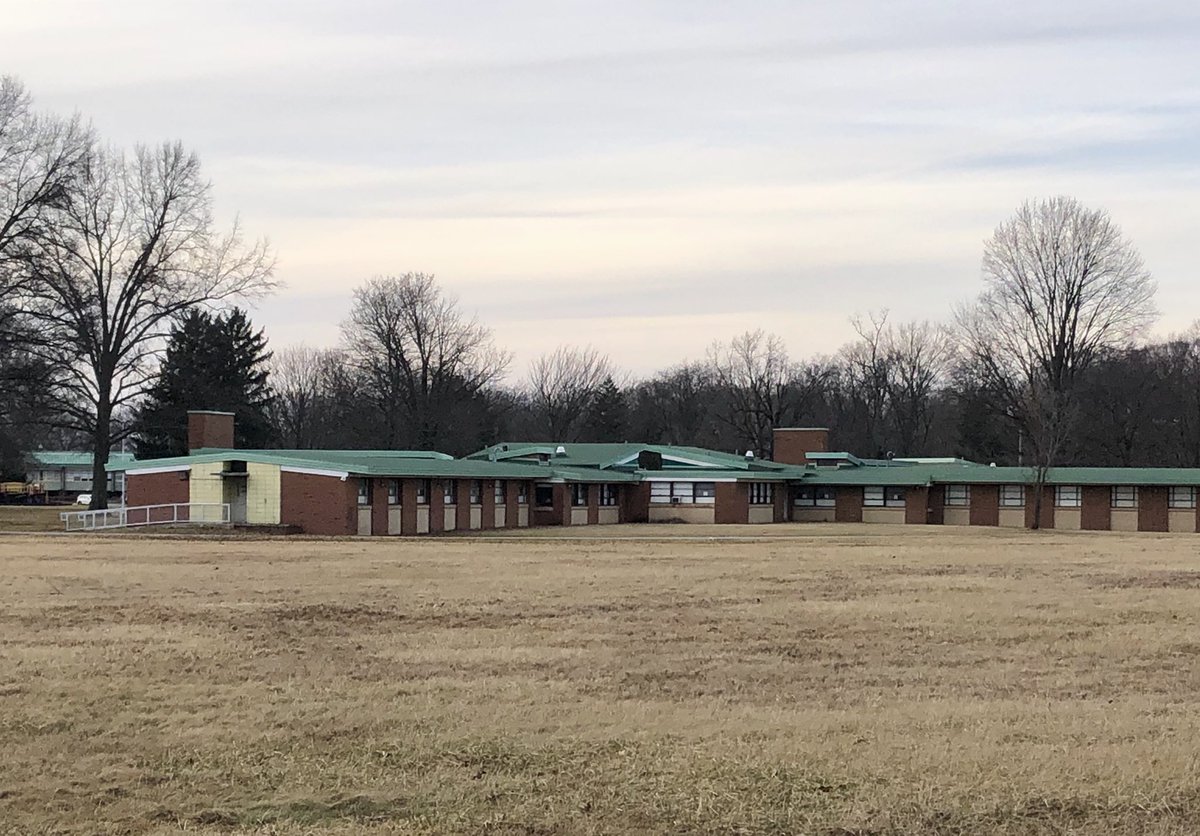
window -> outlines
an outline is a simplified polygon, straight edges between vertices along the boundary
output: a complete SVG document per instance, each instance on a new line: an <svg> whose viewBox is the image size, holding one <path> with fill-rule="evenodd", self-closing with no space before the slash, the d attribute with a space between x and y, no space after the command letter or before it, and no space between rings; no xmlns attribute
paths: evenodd
<svg viewBox="0 0 1200 836"><path fill-rule="evenodd" d="M864 488L864 494L863 505L869 507L903 507L906 503L906 491L905 487L890 486L886 487L880 486L869 486Z"/></svg>
<svg viewBox="0 0 1200 836"><path fill-rule="evenodd" d="M528 503L528 484L523 481L518 483L518 504L524 505Z"/></svg>
<svg viewBox="0 0 1200 836"><path fill-rule="evenodd" d="M1025 487L1022 485L1002 485L1000 488L1000 494L999 501L1001 507L1023 507L1025 503Z"/></svg>
<svg viewBox="0 0 1200 836"><path fill-rule="evenodd" d="M371 492L371 480L366 478L360 478L358 481L358 496L357 501L359 505L369 505L371 502L370 496Z"/></svg>
<svg viewBox="0 0 1200 836"><path fill-rule="evenodd" d="M651 482L651 503L662 504L693 504L698 502L709 504L714 502L714 498L705 498L702 494L698 495L697 490L702 492L714 488L713 483L696 483L689 481L668 482L664 481Z"/></svg>
<svg viewBox="0 0 1200 836"><path fill-rule="evenodd" d="M832 486L801 486L798 490L794 500L794 505L801 507L835 507L835 495Z"/></svg>
<svg viewBox="0 0 1200 836"><path fill-rule="evenodd" d="M944 505L950 507L964 507L970 505L970 489L968 485L945 485Z"/></svg>
<svg viewBox="0 0 1200 836"><path fill-rule="evenodd" d="M425 505L429 504L430 490L430 480L419 480L417 483L417 495L416 500L418 504Z"/></svg>
<svg viewBox="0 0 1200 836"><path fill-rule="evenodd" d="M580 483L572 483L571 487L572 499L572 505L576 507L588 506L588 493L589 485Z"/></svg>
<svg viewBox="0 0 1200 836"><path fill-rule="evenodd" d="M471 480L470 485L470 504L477 505L482 503L482 482L479 480Z"/></svg>
<svg viewBox="0 0 1200 836"><path fill-rule="evenodd" d="M395 479L388 480L388 503L391 505L399 505L401 501L400 485L400 481Z"/></svg>
<svg viewBox="0 0 1200 836"><path fill-rule="evenodd" d="M697 482L693 484L693 493L695 504L715 504L715 483L711 482Z"/></svg>
<svg viewBox="0 0 1200 836"><path fill-rule="evenodd" d="M773 504L774 500L774 484L766 482L754 482L750 484L750 497L749 501L751 505L766 505Z"/></svg>
<svg viewBox="0 0 1200 836"><path fill-rule="evenodd" d="M617 506L618 494L617 486L612 484L604 484L599 486L599 506Z"/></svg>
<svg viewBox="0 0 1200 836"><path fill-rule="evenodd" d="M457 480L445 480L443 483L443 498L444 504L451 505L457 504Z"/></svg>
<svg viewBox="0 0 1200 836"><path fill-rule="evenodd" d="M1138 494L1136 486L1115 486L1111 488L1111 508L1138 508Z"/></svg>
<svg viewBox="0 0 1200 836"><path fill-rule="evenodd" d="M1081 507L1081 490L1079 486L1056 486L1055 491L1055 503L1057 507L1070 508L1074 508Z"/></svg>
<svg viewBox="0 0 1200 836"><path fill-rule="evenodd" d="M1195 487L1175 486L1170 488L1169 497L1169 508L1194 509L1197 505L1197 491Z"/></svg>
<svg viewBox="0 0 1200 836"><path fill-rule="evenodd" d="M496 504L504 504L506 501L506 492L507 494L506 483L504 480L495 480L494 485L494 500Z"/></svg>
<svg viewBox="0 0 1200 836"><path fill-rule="evenodd" d="M535 505L539 507L553 507L553 486L548 483L537 483L535 487L534 498Z"/></svg>

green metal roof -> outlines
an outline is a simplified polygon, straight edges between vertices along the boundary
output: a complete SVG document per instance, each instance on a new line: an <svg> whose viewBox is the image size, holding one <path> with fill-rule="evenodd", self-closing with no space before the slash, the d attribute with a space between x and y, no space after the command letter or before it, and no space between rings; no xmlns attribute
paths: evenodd
<svg viewBox="0 0 1200 836"><path fill-rule="evenodd" d="M454 456L436 451L410 450L358 450L270 449L253 451L254 452L278 454L300 458L305 458L313 454L318 454L323 457L329 455L347 459L360 458L364 459L383 458L409 458L454 460ZM235 448L198 448L193 454L206 454L219 453L227 455L237 453L252 452Z"/></svg>
<svg viewBox="0 0 1200 836"><path fill-rule="evenodd" d="M32 451L26 456L30 463L40 467L91 467L94 455L90 452L66 451ZM114 469L113 466L134 461L134 455L130 453L111 453L106 466L107 469Z"/></svg>
<svg viewBox="0 0 1200 836"><path fill-rule="evenodd" d="M143 469L180 468L201 464L219 464L232 460L237 460L311 470L321 470L359 476L382 477L522 479L547 481L634 482L638 478L631 473L573 469L528 463L497 462L473 460L457 460L441 454L431 457L406 455L410 451L341 451L319 450L288 451L270 450L207 450L188 456L124 462L113 464L109 469L122 471Z"/></svg>
<svg viewBox="0 0 1200 836"><path fill-rule="evenodd" d="M748 459L744 456L689 446L625 443L601 443L501 442L467 456L471 460L507 460L548 456L552 466L582 467L604 469L627 465L631 470L636 468L636 459L642 451L655 453L666 459L676 460L680 469L695 467L746 470L778 470L788 467L770 460Z"/></svg>
<svg viewBox="0 0 1200 836"><path fill-rule="evenodd" d="M810 469L804 475L805 484L907 486L935 484L1036 484L1036 473L1033 468L1011 467L994 467L970 463L952 465L916 464L907 467L877 468ZM1046 481L1048 485L1200 486L1200 468L1133 468L1064 467L1049 469Z"/></svg>

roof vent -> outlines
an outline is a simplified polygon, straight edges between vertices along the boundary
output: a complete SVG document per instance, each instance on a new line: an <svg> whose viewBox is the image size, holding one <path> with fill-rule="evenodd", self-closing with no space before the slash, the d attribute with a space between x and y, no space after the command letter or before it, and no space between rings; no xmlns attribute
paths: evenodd
<svg viewBox="0 0 1200 836"><path fill-rule="evenodd" d="M567 452L565 446L559 445L555 450L555 455L560 457L565 456Z"/></svg>
<svg viewBox="0 0 1200 836"><path fill-rule="evenodd" d="M747 450L744 455L745 459L749 460L753 460L755 457L754 450Z"/></svg>
<svg viewBox="0 0 1200 836"><path fill-rule="evenodd" d="M994 462L992 462L988 465L993 468L997 467L997 464Z"/></svg>

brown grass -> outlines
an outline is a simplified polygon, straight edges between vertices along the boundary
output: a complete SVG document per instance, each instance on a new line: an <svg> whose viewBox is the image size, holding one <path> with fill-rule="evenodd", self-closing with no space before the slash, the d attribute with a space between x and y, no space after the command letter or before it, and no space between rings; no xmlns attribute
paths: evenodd
<svg viewBox="0 0 1200 836"><path fill-rule="evenodd" d="M59 531L63 530L63 524L59 516L61 512L71 510L71 506L44 506L0 505L0 531L23 531L30 532Z"/></svg>
<svg viewBox="0 0 1200 836"><path fill-rule="evenodd" d="M760 542L456 538L362 541L0 537L0 833L582 833L705 832L857 834L1200 833L1200 587L1195 536L1045 533L816 525L774 527ZM687 537L754 533L752 529L663 527ZM624 537L664 530L630 526L609 530Z"/></svg>

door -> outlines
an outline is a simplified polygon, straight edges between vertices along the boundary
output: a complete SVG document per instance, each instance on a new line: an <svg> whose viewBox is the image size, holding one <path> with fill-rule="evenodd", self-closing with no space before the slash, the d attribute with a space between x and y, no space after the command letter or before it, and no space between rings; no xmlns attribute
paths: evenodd
<svg viewBox="0 0 1200 836"><path fill-rule="evenodd" d="M243 478L225 479L225 501L230 507L230 521L234 523L243 524L247 522L247 480Z"/></svg>

